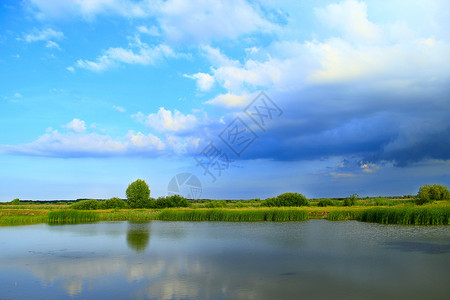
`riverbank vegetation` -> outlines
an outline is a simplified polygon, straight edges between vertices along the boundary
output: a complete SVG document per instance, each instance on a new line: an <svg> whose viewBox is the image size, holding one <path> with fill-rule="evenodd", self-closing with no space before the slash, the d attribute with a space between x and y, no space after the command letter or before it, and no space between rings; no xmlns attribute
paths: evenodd
<svg viewBox="0 0 450 300"><path fill-rule="evenodd" d="M450 194L445 186L439 185L426 185L420 188L419 193L415 196L362 198L355 194L345 198L319 199L307 199L304 195L296 193L287 193L263 200L258 199L242 200L212 200L208 199L190 200L177 195L162 197L155 199L150 197L150 190L144 181L137 181L129 185L127 192L129 199L112 198L107 200L85 199L73 202L58 202L41 204L34 202L25 202L15 199L10 203L0 203L0 225L11 225L45 223L53 224L81 222L106 221L141 221L156 220L179 221L221 221L244 222L271 221L300 221L321 218L332 221L353 220L386 224L424 225L448 225L450 221Z"/></svg>

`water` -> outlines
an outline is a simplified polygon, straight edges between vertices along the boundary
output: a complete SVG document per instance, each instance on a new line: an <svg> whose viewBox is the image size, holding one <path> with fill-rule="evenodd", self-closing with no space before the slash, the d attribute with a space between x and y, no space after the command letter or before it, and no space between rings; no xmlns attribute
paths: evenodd
<svg viewBox="0 0 450 300"><path fill-rule="evenodd" d="M306 222L276 223L166 222L154 221L147 223L111 222L71 225L38 225L0 228L0 299L231 299L297 299L301 298L332 299L448 299L450 292L450 232L448 226L403 226L370 224L353 221L331 222L324 220L311 220Z"/></svg>

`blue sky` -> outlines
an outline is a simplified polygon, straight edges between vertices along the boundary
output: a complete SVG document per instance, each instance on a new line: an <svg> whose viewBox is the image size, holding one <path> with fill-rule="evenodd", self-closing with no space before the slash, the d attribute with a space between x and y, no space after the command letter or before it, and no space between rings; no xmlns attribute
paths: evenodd
<svg viewBox="0 0 450 300"><path fill-rule="evenodd" d="M197 176L202 184L204 198L232 199L265 198L289 191L302 193L309 197L339 197L357 193L362 196L415 194L421 185L433 183L450 185L450 7L449 1L394 0L390 1L205 1L33 0L7 1L0 3L0 201L19 199L61 199L125 197L126 185L138 178L146 179L154 197L166 195L168 182L178 173L188 172Z"/></svg>

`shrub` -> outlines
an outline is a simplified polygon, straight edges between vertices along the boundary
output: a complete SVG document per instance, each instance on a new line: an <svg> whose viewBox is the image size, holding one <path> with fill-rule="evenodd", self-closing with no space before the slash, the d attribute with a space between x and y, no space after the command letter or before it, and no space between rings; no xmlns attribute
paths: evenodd
<svg viewBox="0 0 450 300"><path fill-rule="evenodd" d="M333 206L338 206L336 202L337 201L334 201L330 199L323 199L319 201L317 205L320 207Z"/></svg>
<svg viewBox="0 0 450 300"><path fill-rule="evenodd" d="M173 195L171 196L163 197L159 197L155 202L154 207L157 208L165 208L182 207L186 207L190 206L190 204L187 199L178 195Z"/></svg>
<svg viewBox="0 0 450 300"><path fill-rule="evenodd" d="M99 208L99 203L97 200L93 200L93 199L91 200L83 200L75 203L71 205L71 208L79 210L94 210Z"/></svg>
<svg viewBox="0 0 450 300"><path fill-rule="evenodd" d="M449 200L450 198L450 193L446 186L444 186L439 184L435 184L431 186L429 185L425 185L421 187L420 188L417 197L416 204L417 204L421 205L426 203L430 203L436 200Z"/></svg>
<svg viewBox="0 0 450 300"><path fill-rule="evenodd" d="M132 208L143 208L148 202L150 195L150 190L147 184L144 180L139 179L129 184L129 185L126 191L126 193L128 201L128 205Z"/></svg>
<svg viewBox="0 0 450 300"><path fill-rule="evenodd" d="M264 201L265 206L273 207L274 206L278 207L281 206L310 206L309 202L304 195L297 193L283 193L273 198L269 198Z"/></svg>
<svg viewBox="0 0 450 300"><path fill-rule="evenodd" d="M359 195L355 194L352 194L351 196L344 199L343 205L346 206L351 206L355 205L357 201L357 196Z"/></svg>
<svg viewBox="0 0 450 300"><path fill-rule="evenodd" d="M104 209L125 208L126 204L122 199L115 197L114 198L108 199L99 203L99 207L100 209Z"/></svg>
<svg viewBox="0 0 450 300"><path fill-rule="evenodd" d="M225 201L221 200L210 200L205 206L205 208L222 208L227 207L227 205Z"/></svg>
<svg viewBox="0 0 450 300"><path fill-rule="evenodd" d="M14 199L11 203L13 205L20 205L21 203L19 199L18 198Z"/></svg>

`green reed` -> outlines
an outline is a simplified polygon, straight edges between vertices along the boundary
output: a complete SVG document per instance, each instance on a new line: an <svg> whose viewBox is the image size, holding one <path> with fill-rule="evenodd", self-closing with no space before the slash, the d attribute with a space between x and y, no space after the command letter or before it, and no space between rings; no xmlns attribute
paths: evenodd
<svg viewBox="0 0 450 300"><path fill-rule="evenodd" d="M270 221L282 222L285 221L302 221L308 219L308 214L306 211L298 209L164 209L155 218L159 220L172 221L213 221L236 222L247 222Z"/></svg>
<svg viewBox="0 0 450 300"><path fill-rule="evenodd" d="M450 207L416 207L374 208L362 211L358 218L359 221L368 222L373 222L385 224L423 225L448 225L450 222Z"/></svg>
<svg viewBox="0 0 450 300"><path fill-rule="evenodd" d="M99 220L99 213L95 212L78 211L72 210L60 210L56 211L52 211L47 214L47 223L66 223L87 222L93 222Z"/></svg>
<svg viewBox="0 0 450 300"><path fill-rule="evenodd" d="M326 219L332 221L352 220L356 220L361 211L357 210L333 210L327 214Z"/></svg>
<svg viewBox="0 0 450 300"><path fill-rule="evenodd" d="M42 223L46 221L46 216L44 215L3 215L5 216L0 216L0 225L21 225Z"/></svg>

